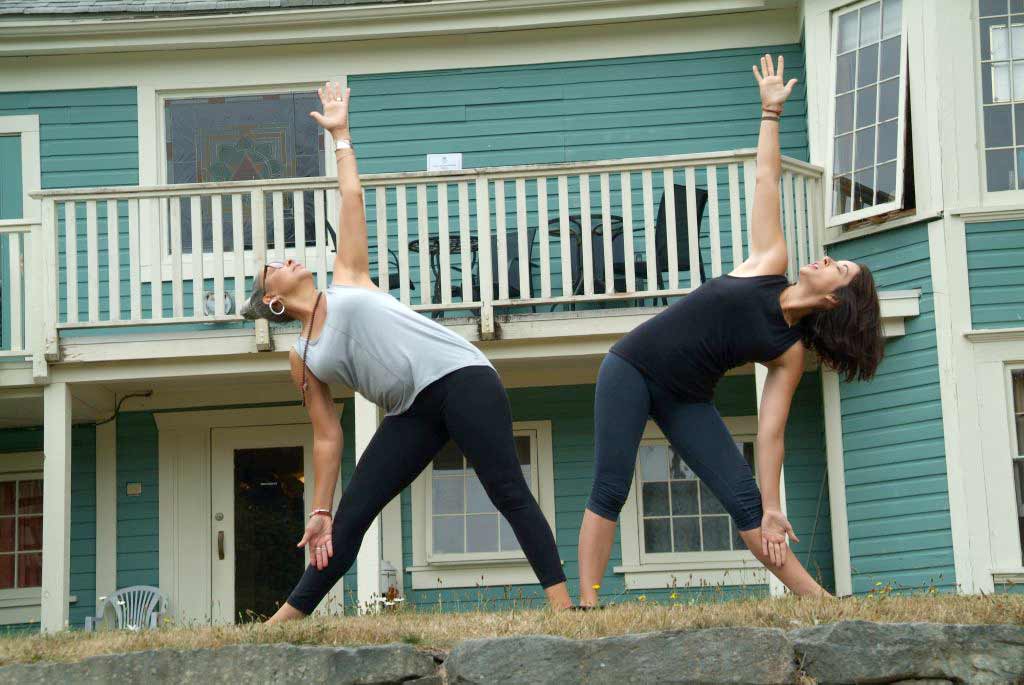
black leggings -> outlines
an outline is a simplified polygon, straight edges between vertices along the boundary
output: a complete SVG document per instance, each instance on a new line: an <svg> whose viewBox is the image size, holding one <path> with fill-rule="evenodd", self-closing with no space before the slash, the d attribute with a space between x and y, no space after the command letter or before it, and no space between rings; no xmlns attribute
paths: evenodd
<svg viewBox="0 0 1024 685"><path fill-rule="evenodd" d="M566 581L553 534L522 473L515 447L509 401L497 373L489 366L470 366L452 372L421 391L408 411L384 419L357 464L352 477L345 488L333 521L333 554L323 571L310 565L287 600L289 604L308 616L354 562L365 532L387 503L413 482L450 438L463 451L494 505L510 525L541 585L546 588Z"/></svg>
<svg viewBox="0 0 1024 685"><path fill-rule="evenodd" d="M715 406L709 402L684 402L648 379L631 364L613 353L608 353L600 367L595 394L595 477L587 508L605 519L616 521L629 493L636 465L638 449L648 417L652 417L673 448L700 479L714 494L733 519L738 530L745 531L760 527L763 514L761 494L750 467L741 454Z"/></svg>

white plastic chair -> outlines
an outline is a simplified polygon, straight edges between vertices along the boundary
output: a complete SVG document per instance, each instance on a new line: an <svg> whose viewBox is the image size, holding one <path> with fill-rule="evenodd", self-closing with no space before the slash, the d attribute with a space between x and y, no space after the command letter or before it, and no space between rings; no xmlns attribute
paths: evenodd
<svg viewBox="0 0 1024 685"><path fill-rule="evenodd" d="M105 599L97 609L96 616L85 617L85 631L94 631L99 623L103 621L108 604L114 609L117 629L137 630L157 628L162 617L166 612L166 599L158 588L150 586L133 586L118 590Z"/></svg>

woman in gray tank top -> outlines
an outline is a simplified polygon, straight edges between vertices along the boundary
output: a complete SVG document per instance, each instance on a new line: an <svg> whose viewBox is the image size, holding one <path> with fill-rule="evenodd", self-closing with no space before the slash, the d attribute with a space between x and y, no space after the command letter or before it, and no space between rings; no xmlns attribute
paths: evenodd
<svg viewBox="0 0 1024 685"><path fill-rule="evenodd" d="M571 605L553 534L521 471L515 446L508 398L496 372L482 352L453 331L415 312L378 287L370 278L367 233L362 192L348 124L348 90L330 82L318 91L325 111L310 114L335 139L339 188L342 196L338 249L330 288L318 293L312 274L299 261L268 262L258 274L253 293L241 312L247 318L302 322L302 333L290 355L291 373L310 415L314 436L314 503L299 546L308 546L311 562L288 599L268 622L277 622L308 616L353 563L364 534L385 505L412 483L450 439L462 450L498 511L504 515L553 607L566 608ZM342 383L382 407L387 414L358 462L333 516L330 509L339 472L343 435L329 384Z"/></svg>

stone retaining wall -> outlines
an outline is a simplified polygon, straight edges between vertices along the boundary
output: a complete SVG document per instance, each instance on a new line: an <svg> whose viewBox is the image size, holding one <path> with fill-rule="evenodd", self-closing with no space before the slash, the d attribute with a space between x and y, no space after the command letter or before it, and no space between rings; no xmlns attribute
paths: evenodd
<svg viewBox="0 0 1024 685"><path fill-rule="evenodd" d="M802 685L833 683L1024 683L1024 627L923 624L882 624L854 621L788 631L760 628L722 628L660 632L586 640L539 636L470 640L459 644L443 659L402 644L354 648L277 645L244 645L188 651L166 650L94 657L75 663L20 664L0 667L0 682L20 685L70 683L288 683L292 682L373 685L405 683L413 685L579 683L622 685L629 683L796 683Z"/></svg>

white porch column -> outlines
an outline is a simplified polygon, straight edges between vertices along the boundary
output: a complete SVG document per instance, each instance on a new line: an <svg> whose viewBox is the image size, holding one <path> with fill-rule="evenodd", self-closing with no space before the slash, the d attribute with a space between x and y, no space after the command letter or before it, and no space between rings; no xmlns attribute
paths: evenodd
<svg viewBox="0 0 1024 685"><path fill-rule="evenodd" d="M52 383L44 388L43 547L41 602L41 627L43 632L56 632L66 629L69 613L70 506L71 429L71 405L70 388L67 383Z"/></svg>
<svg viewBox="0 0 1024 685"><path fill-rule="evenodd" d="M757 409L758 415L760 416L764 387L768 372L767 368L760 364L755 364L755 385ZM769 573L769 590L771 596L783 596L788 591L784 584L773 574ZM786 494L784 465L781 465L780 470L779 492L781 509L783 514L787 514L787 501Z"/></svg>
<svg viewBox="0 0 1024 685"><path fill-rule="evenodd" d="M822 366L822 387L830 505L830 512L835 585L836 596L852 595L852 578L850 556L842 433L839 379L837 372Z"/></svg>
<svg viewBox="0 0 1024 685"><path fill-rule="evenodd" d="M116 590L117 487L116 482L116 419L97 427L96 432L96 574L95 578L97 605L100 597L107 597Z"/></svg>
<svg viewBox="0 0 1024 685"><path fill-rule="evenodd" d="M366 532L356 559L357 577L357 597L360 612L364 611L373 597L379 594L380 576L380 562L382 554L381 519L379 515ZM380 422L380 414L377 406L356 392L354 396L354 450L357 463L361 458Z"/></svg>

